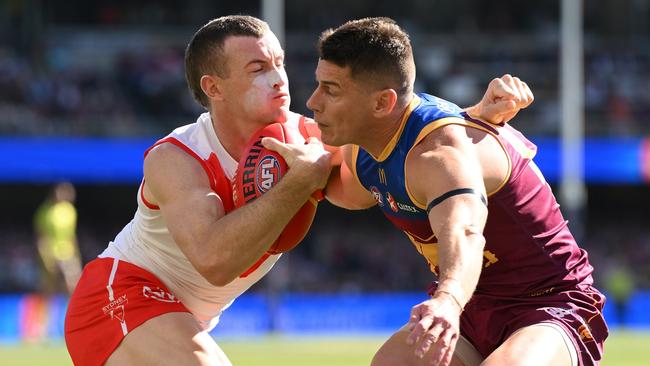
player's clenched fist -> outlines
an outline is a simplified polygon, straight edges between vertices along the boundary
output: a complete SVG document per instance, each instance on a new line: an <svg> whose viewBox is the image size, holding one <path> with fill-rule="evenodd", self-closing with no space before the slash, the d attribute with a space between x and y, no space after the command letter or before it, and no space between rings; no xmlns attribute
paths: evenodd
<svg viewBox="0 0 650 366"><path fill-rule="evenodd" d="M468 108L468 112L471 116L480 118L495 124L500 124L505 123L512 119L520 110L529 106L534 100L533 93L525 82L521 81L518 77L514 77L509 74L506 74L499 78L494 78L490 83L487 90L479 104L471 108Z"/></svg>

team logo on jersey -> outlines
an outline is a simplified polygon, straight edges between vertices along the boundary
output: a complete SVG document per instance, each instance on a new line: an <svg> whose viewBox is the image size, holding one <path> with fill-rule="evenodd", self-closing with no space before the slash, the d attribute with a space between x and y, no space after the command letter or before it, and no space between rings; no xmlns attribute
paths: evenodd
<svg viewBox="0 0 650 366"><path fill-rule="evenodd" d="M391 194L389 193L391 192L386 192L386 198L389 204L392 211L397 212L398 212L399 209L397 204L395 200Z"/></svg>
<svg viewBox="0 0 650 366"><path fill-rule="evenodd" d="M575 315L575 311L571 308L567 309L556 307L542 307L544 308L539 308L536 310L542 310L546 312L552 316L556 318L562 319L562 318Z"/></svg>
<svg viewBox="0 0 650 366"><path fill-rule="evenodd" d="M371 194L372 192L373 197L379 206L382 207L384 206L382 195L378 188L374 186L371 186L370 189Z"/></svg>
<svg viewBox="0 0 650 366"><path fill-rule="evenodd" d="M280 169L280 165L278 161L274 156L269 155L264 157L263 157L258 166L256 173L255 179L257 187L260 193L264 193L276 184L280 179L281 172Z"/></svg>
<svg viewBox="0 0 650 366"><path fill-rule="evenodd" d="M126 294L118 297L110 302L109 304L102 307L102 310L105 315L109 316L113 319L117 318L120 322L124 322L124 305L128 303L128 298L127 300Z"/></svg>
<svg viewBox="0 0 650 366"><path fill-rule="evenodd" d="M457 113L458 111L458 107L451 103L445 100L436 97L435 99L435 103L437 107L439 110L450 114Z"/></svg>
<svg viewBox="0 0 650 366"><path fill-rule="evenodd" d="M142 293L145 297L158 301L172 303L177 302L175 303L181 302L174 295L164 290L159 287L153 289L148 286L143 286Z"/></svg>

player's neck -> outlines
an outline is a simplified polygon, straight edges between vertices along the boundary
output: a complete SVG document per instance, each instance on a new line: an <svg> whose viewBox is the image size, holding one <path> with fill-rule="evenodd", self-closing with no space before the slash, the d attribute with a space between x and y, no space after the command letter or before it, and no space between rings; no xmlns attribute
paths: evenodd
<svg viewBox="0 0 650 366"><path fill-rule="evenodd" d="M212 125L215 133L223 147L234 160L238 161L250 137L261 126L249 120L241 120L234 117L228 117L218 113L210 112Z"/></svg>
<svg viewBox="0 0 650 366"><path fill-rule="evenodd" d="M366 142L359 145L374 157L378 159L394 138L399 138L399 136L395 136L401 131L402 120L408 108L408 103L405 106L397 108L390 115L383 119L375 121L375 127L371 133L366 133L368 137Z"/></svg>

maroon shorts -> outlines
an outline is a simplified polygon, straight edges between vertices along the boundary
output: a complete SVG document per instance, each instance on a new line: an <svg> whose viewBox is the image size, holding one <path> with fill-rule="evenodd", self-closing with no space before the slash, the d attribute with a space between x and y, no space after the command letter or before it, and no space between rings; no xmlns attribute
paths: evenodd
<svg viewBox="0 0 650 366"><path fill-rule="evenodd" d="M530 325L541 323L553 323L563 328L575 346L580 366L598 365L602 359L603 349L603 344L608 335L608 329L602 313L605 297L595 289L590 287L585 290L569 290L542 296L525 298L504 297L481 294L474 294L461 316L460 326L462 335L470 341L483 357L487 357L517 330ZM431 294L435 288L435 284L428 290Z"/></svg>
<svg viewBox="0 0 650 366"><path fill-rule="evenodd" d="M147 320L166 313L175 312L189 312L185 306L170 292L163 283L152 274L138 266L111 258L98 258L87 264L70 300L65 319L65 338L67 347L73 362L77 366L84 365L103 365L127 334Z"/></svg>

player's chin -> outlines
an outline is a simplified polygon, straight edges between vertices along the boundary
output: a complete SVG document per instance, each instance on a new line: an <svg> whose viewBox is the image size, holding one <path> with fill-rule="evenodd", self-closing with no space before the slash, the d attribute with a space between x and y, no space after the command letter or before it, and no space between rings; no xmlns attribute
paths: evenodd
<svg viewBox="0 0 650 366"><path fill-rule="evenodd" d="M337 140L334 136L329 133L330 132L325 130L327 129L321 129L321 142L324 144L331 146L339 146L344 145L338 141Z"/></svg>
<svg viewBox="0 0 650 366"><path fill-rule="evenodd" d="M287 121L289 116L289 105L287 105L280 108L279 108L272 113L272 118L270 118L271 121L276 122L283 123Z"/></svg>

